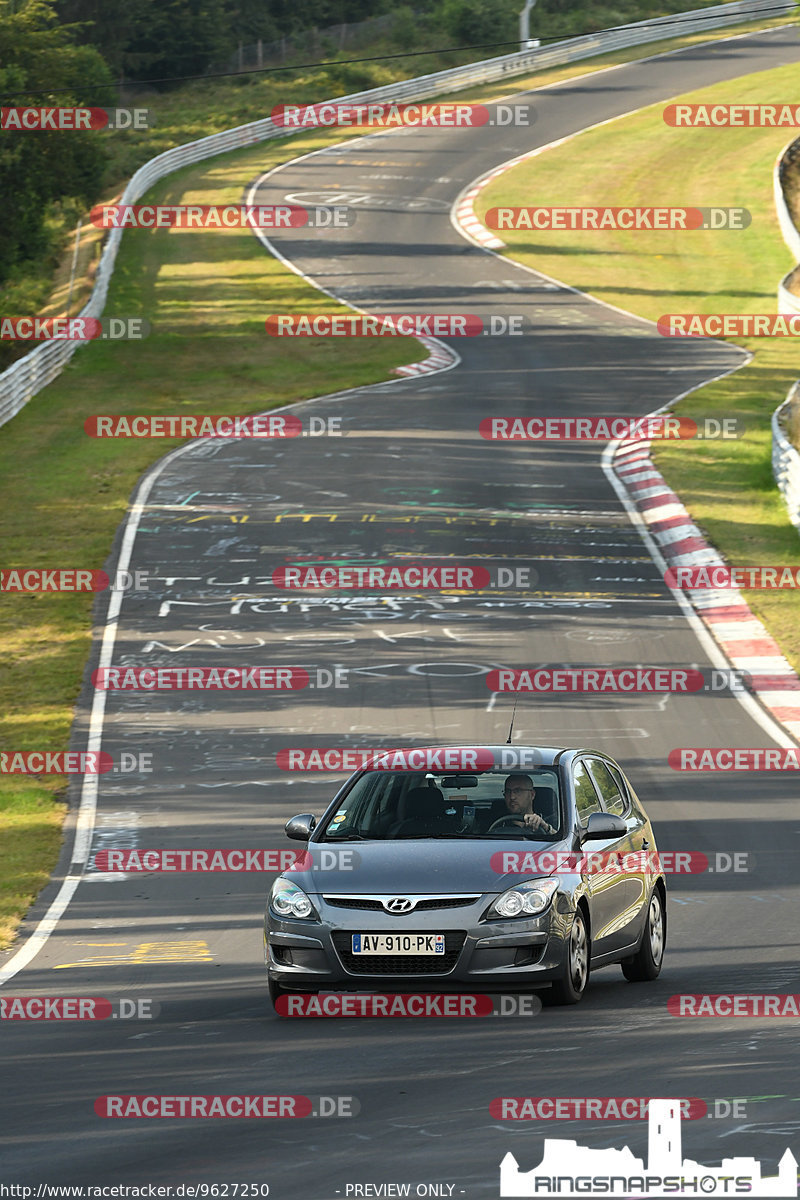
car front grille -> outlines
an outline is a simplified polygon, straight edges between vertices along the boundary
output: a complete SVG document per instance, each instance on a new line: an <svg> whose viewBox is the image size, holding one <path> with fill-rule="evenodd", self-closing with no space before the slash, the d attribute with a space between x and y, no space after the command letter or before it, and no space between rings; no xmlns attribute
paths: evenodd
<svg viewBox="0 0 800 1200"><path fill-rule="evenodd" d="M439 975L448 973L454 968L466 938L466 931L445 931L445 954L438 955L352 955L352 934L344 931L335 931L332 936L334 946L346 970L355 975ZM426 930L408 930L409 933L426 933Z"/></svg>
<svg viewBox="0 0 800 1200"><path fill-rule="evenodd" d="M328 906L386 912L393 916L407 916L409 913L393 913L385 909L380 900L363 897L343 897L327 895L323 897ZM436 897L420 900L412 911L417 911L455 908L468 906L476 902L479 898L478 894L468 896L444 897Z"/></svg>

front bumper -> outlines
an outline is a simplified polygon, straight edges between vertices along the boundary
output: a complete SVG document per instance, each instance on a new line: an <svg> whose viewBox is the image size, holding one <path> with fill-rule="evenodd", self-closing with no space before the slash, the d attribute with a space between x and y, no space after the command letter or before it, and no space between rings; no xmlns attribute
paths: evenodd
<svg viewBox="0 0 800 1200"><path fill-rule="evenodd" d="M574 910L563 895L557 894L543 914L535 917L485 921L480 919L495 897L487 894L468 906L418 911L398 916L377 910L361 911L342 908L326 902L320 894L310 897L321 919L316 921L279 918L268 911L265 920L265 958L269 980L282 987L302 991L320 990L443 991L496 991L511 988L546 987L562 970L566 959L567 939ZM354 956L350 950L352 933L433 933L445 934L445 955L425 958L394 956Z"/></svg>

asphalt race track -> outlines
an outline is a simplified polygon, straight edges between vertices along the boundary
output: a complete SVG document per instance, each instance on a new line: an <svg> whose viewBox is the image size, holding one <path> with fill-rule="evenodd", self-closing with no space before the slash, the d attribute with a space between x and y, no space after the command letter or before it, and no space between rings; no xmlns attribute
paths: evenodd
<svg viewBox="0 0 800 1200"><path fill-rule="evenodd" d="M719 342L662 339L650 326L475 248L450 224L450 206L471 180L516 155L594 123L708 84L800 60L798 32L790 28L703 46L513 97L536 108L535 126L374 133L242 184L257 202L348 202L358 213L352 229L275 235L275 249L330 293L366 310L524 316L526 336L451 339L461 361L450 370L318 399L291 410L303 419L340 417L342 435L269 441L196 442L158 464L121 551L151 576L150 592L125 595L111 660L115 666L290 666L347 670L346 685L293 693L107 692L102 739L104 751L153 754L153 774L100 775L93 848L289 847L282 825L295 812L321 812L341 776L279 771L275 754L285 748L505 742L512 699L490 693L484 676L495 667L542 664L714 666L707 649L669 591L602 469L600 445L493 443L476 435L487 415L643 414L743 361L740 352ZM268 880L259 874L87 874L40 952L4 986L3 994L150 998L159 1006L156 1020L3 1023L2 1174L7 1183L128 1184L267 1183L275 1200L334 1200L359 1183L453 1184L452 1196L495 1197L500 1159L511 1149L525 1170L539 1163L545 1135L647 1155L647 1122L500 1122L489 1113L498 1096L749 1098L745 1117L683 1122L684 1151L703 1164L752 1154L771 1175L787 1145L800 1146L794 1020L685 1020L667 1015L667 998L679 992L792 992L795 988L798 911L796 784L780 774L678 774L666 762L675 746L774 746L770 730L729 693L689 696L558 696L520 700L514 742L593 745L621 759L654 820L661 850L748 853L748 870L672 878L665 971L655 984L627 984L617 966L595 974L582 1004L524 1020L279 1020L267 1000L260 925ZM299 559L382 562L400 554L529 569L532 586L455 596L351 594L302 598L273 586L271 571ZM297 1120L112 1120L95 1115L95 1098L118 1093L353 1095L358 1116ZM74 746L85 746L106 600L101 601L95 655L87 670ZM32 933L69 870L68 853L22 929Z"/></svg>

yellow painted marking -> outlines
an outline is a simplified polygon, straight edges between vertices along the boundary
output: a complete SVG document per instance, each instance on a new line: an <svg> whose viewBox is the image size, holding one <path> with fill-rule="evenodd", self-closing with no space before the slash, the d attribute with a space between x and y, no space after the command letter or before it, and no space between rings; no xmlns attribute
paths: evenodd
<svg viewBox="0 0 800 1200"><path fill-rule="evenodd" d="M131 945L127 953L116 955L104 955L92 956L73 962L56 965L53 969L62 969L80 967L148 964L161 963L182 963L213 960L207 942L200 940L149 942ZM123 946L127 943L95 943L99 945L116 945ZM76 943L91 945L92 943Z"/></svg>

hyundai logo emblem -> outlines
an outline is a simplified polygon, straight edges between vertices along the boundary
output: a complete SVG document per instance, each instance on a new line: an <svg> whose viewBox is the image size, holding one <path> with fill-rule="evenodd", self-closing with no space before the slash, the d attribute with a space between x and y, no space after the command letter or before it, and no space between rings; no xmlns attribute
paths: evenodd
<svg viewBox="0 0 800 1200"><path fill-rule="evenodd" d="M401 913L411 911L415 905L415 901L407 898L395 897L384 902L384 906L387 911L397 913Z"/></svg>

